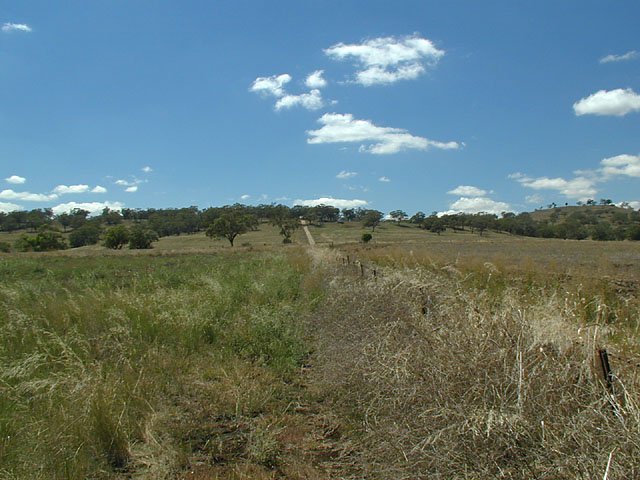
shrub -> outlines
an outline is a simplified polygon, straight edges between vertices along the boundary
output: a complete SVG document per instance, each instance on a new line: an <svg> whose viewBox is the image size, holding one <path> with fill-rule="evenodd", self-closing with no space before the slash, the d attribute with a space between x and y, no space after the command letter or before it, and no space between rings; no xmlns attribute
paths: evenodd
<svg viewBox="0 0 640 480"><path fill-rule="evenodd" d="M369 233L366 233L362 234L361 240L363 243L367 243L372 240L372 235Z"/></svg>
<svg viewBox="0 0 640 480"><path fill-rule="evenodd" d="M105 235L104 242L104 246L108 248L115 249L121 249L125 244L129 242L129 231L127 227L123 225L119 225L109 229Z"/></svg>
<svg viewBox="0 0 640 480"><path fill-rule="evenodd" d="M66 249L67 245L65 240L60 233L46 230L38 233L35 236L23 235L15 242L14 246L17 251L25 252L30 251L39 252L61 250Z"/></svg>
<svg viewBox="0 0 640 480"><path fill-rule="evenodd" d="M7 242L0 242L0 252L7 253L9 253L11 250L11 245Z"/></svg>
<svg viewBox="0 0 640 480"><path fill-rule="evenodd" d="M79 247L87 245L92 245L98 243L100 236L100 229L98 225L92 224L85 224L73 231L69 236L70 246L73 248Z"/></svg>
<svg viewBox="0 0 640 480"><path fill-rule="evenodd" d="M144 227L141 225L135 225L131 230L129 236L129 249L148 249L152 248L152 242L159 240L158 234L154 231Z"/></svg>

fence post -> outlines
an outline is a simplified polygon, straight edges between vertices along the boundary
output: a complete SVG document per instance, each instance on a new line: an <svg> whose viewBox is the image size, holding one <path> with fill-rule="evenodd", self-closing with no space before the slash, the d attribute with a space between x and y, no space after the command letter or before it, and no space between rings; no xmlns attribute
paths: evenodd
<svg viewBox="0 0 640 480"><path fill-rule="evenodd" d="M599 349L598 352L599 359L602 372L607 389L611 395L614 395L613 380L613 374L610 366L608 354L606 349Z"/></svg>

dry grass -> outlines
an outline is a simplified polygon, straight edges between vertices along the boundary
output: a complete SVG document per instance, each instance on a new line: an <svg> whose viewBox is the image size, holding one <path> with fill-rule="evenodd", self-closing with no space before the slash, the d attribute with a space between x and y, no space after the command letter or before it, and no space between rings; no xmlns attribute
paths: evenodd
<svg viewBox="0 0 640 480"><path fill-rule="evenodd" d="M640 473L640 423L638 380L630 365L640 364L637 350L624 350L614 341L619 327L602 314L584 322L582 305L556 285L500 279L499 268L492 264L482 265L482 277L477 265L420 266L404 267L397 265L405 259L398 255L395 267L383 269L377 280L359 278L358 269L348 266L333 282L325 314L318 317L318 387L342 423L344 448L338 461L343 478L407 479L412 478L546 478L602 478L612 451L609 478L636 478ZM614 353L615 396L608 392L593 366L594 352L600 346ZM639 337L628 337L628 324L639 324L637 309L621 329L633 344ZM477 278L470 283L470 272Z"/></svg>

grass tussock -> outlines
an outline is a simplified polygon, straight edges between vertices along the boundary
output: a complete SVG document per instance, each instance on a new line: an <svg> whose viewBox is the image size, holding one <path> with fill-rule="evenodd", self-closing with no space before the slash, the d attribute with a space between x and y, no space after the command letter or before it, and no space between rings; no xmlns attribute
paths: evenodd
<svg viewBox="0 0 640 480"><path fill-rule="evenodd" d="M336 278L328 296L330 304L317 323L319 342L317 380L330 408L340 416L345 446L337 460L344 478L400 479L419 478L463 479L526 478L583 479L602 478L611 455L608 478L634 478L640 476L640 420L638 380L632 366L640 363L637 351L618 342L618 336L638 342L629 332L638 324L638 310L627 306L636 301L617 292L608 297L578 280L548 277L539 272L504 275L502 265L468 262L441 265L434 261L401 265L407 257L394 258L385 253L387 266L375 281L371 276L363 280L351 266L344 266L345 274ZM613 392L608 389L594 361L596 350L605 347L612 353L614 374Z"/></svg>
<svg viewBox="0 0 640 480"><path fill-rule="evenodd" d="M320 299L319 283L313 280L305 254L291 250L288 255L253 253L206 256L149 256L65 258L60 256L3 258L0 263L0 477L13 479L140 478L172 478L195 465L211 468L216 464L242 460L251 468L273 468L278 461L277 429L263 423L262 417L277 417L300 391L293 379L310 349L300 317Z"/></svg>

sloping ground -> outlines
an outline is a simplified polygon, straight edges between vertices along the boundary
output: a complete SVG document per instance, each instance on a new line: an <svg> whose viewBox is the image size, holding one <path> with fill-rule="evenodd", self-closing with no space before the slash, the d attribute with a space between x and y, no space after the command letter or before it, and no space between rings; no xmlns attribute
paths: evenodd
<svg viewBox="0 0 640 480"><path fill-rule="evenodd" d="M333 478L403 479L504 478L602 479L608 469L609 478L638 478L640 474L640 417L637 378L633 371L640 360L605 343L613 327L597 320L587 326L580 321L580 307L542 287L515 286L493 290L491 276L498 273L495 266L487 263L485 276L472 287L455 267L386 269L373 278L370 269L347 263L332 251L314 251L317 259L321 256L331 278L327 300L313 319L317 344L311 376L316 395L323 400L322 407L336 418L340 452L333 459ZM613 393L607 389L593 360L597 347L607 347L614 357ZM596 310L606 310L605 304L598 304Z"/></svg>

